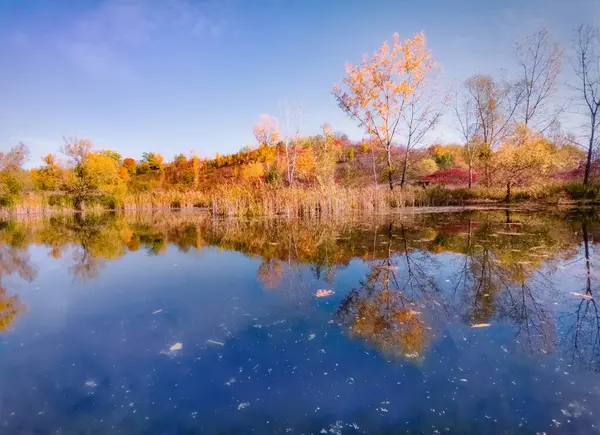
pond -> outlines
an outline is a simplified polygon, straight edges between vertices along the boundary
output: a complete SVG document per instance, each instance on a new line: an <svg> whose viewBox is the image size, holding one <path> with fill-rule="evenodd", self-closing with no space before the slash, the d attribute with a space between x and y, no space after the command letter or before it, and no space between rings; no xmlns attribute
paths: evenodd
<svg viewBox="0 0 600 435"><path fill-rule="evenodd" d="M520 212L499 210L368 217L354 215L344 220L214 220L198 214L170 213L147 215L98 215L0 220L0 433L51 434L193 434L197 433L388 434L481 434L587 434L599 432L600 416L594 412L600 400L600 315L595 298L600 290L600 221L595 212Z"/></svg>

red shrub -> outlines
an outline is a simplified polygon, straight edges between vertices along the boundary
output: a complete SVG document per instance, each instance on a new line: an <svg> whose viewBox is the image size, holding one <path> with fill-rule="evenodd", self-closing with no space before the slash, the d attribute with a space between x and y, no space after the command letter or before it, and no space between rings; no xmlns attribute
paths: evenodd
<svg viewBox="0 0 600 435"><path fill-rule="evenodd" d="M420 181L424 183L436 183L448 185L459 186L464 186L468 185L469 177L468 171L458 168L451 168L437 171L432 174L425 176L421 177ZM475 182L479 178L477 174L473 173L472 176L472 181Z"/></svg>

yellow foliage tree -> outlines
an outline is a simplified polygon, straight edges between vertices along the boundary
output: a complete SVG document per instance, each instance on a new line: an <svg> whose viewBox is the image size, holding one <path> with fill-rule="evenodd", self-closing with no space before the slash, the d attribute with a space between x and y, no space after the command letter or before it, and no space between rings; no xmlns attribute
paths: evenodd
<svg viewBox="0 0 600 435"><path fill-rule="evenodd" d="M260 177L264 175L264 168L262 164L258 162L253 162L242 166L240 169L240 176L243 180L250 181L259 179Z"/></svg>
<svg viewBox="0 0 600 435"><path fill-rule="evenodd" d="M540 134L533 132L524 125L517 125L512 135L507 138L493 158L501 179L506 183L506 202L510 201L511 197L511 187L516 184L527 184L538 178L543 177L547 174L553 163L553 149L550 143Z"/></svg>
<svg viewBox="0 0 600 435"><path fill-rule="evenodd" d="M356 66L348 64L346 68L347 77L343 80L345 91L338 85L334 86L333 93L340 107L350 116L358 121L360 125L386 152L389 189L393 189L392 145L406 105L411 95L425 80L426 75L433 67L431 55L426 46L424 33L416 33L412 39L401 42L398 34L395 33L391 48L386 40L379 50L374 53L372 57L365 55L361 64Z"/></svg>

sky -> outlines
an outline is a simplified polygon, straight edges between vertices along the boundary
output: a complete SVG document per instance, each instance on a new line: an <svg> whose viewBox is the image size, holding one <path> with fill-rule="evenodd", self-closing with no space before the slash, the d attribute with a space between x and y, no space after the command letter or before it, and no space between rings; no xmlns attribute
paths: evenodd
<svg viewBox="0 0 600 435"><path fill-rule="evenodd" d="M514 44L544 25L568 53L573 40L573 28L582 23L600 24L600 0L439 0L419 1L395 0L0 0L0 152L22 141L31 151L30 165L37 165L44 154L58 152L65 136L91 139L97 149L115 149L125 156L139 159L144 151L160 152L168 159L179 153L212 157L215 153L228 154L254 142L252 127L262 112L277 116L282 106L302 106L300 134L316 134L325 121L354 140L363 137L361 130L337 106L330 90L343 79L345 63L359 63L364 53L372 53L396 31L403 40L423 30L434 58L443 70L443 85L452 87L474 73L496 74L515 71ZM447 114L427 140L453 141L457 139L451 117ZM565 60L561 84L569 81L570 64Z"/></svg>

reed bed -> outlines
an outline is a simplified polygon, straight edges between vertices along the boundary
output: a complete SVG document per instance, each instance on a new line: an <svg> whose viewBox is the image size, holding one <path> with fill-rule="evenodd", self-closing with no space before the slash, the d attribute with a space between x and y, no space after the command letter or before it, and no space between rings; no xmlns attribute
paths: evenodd
<svg viewBox="0 0 600 435"><path fill-rule="evenodd" d="M126 212L144 212L158 210L201 210L214 216L231 217L265 217L282 216L292 218L308 218L345 215L356 212L365 213L381 213L415 207L458 206L490 202L503 202L503 189L450 189L435 185L427 188L411 187L391 190L383 186L376 187L308 186L283 187L264 184L249 185L232 183L219 185L210 189L198 190L162 190L150 192L130 193L121 198L96 196L85 200L85 212L98 212L108 210L122 210ZM70 213L76 211L73 198L62 194L47 195L31 193L24 196L15 206L0 208L0 214L37 214ZM578 197L563 186L540 186L527 189L515 189L513 196L518 201L532 201L550 203L567 201Z"/></svg>

